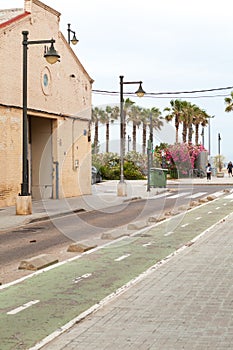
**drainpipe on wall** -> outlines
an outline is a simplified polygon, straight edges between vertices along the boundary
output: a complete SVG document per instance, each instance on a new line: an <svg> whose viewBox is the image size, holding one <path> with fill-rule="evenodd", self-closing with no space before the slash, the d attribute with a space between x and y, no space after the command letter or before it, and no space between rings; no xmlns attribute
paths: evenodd
<svg viewBox="0 0 233 350"><path fill-rule="evenodd" d="M58 161L56 161L52 163L55 164L55 199L59 199L59 165Z"/></svg>

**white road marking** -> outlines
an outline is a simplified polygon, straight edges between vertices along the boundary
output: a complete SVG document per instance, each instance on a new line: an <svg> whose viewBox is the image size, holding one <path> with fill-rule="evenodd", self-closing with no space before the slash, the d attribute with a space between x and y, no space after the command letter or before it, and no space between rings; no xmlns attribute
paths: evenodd
<svg viewBox="0 0 233 350"><path fill-rule="evenodd" d="M40 302L40 300L34 300L29 302L25 304L24 304L21 306L6 313L9 315L14 315L32 306L33 305L34 305Z"/></svg>
<svg viewBox="0 0 233 350"><path fill-rule="evenodd" d="M146 198L149 200L150 199L155 199L167 196L171 195L170 194L169 192L165 192L157 195L154 195L154 196Z"/></svg>
<svg viewBox="0 0 233 350"><path fill-rule="evenodd" d="M117 261L118 262L123 260L130 256L132 254L127 254L125 255L124 255L114 260L115 261Z"/></svg>
<svg viewBox="0 0 233 350"><path fill-rule="evenodd" d="M152 244L152 242L147 242L149 243L143 244L143 247L151 246Z"/></svg>
<svg viewBox="0 0 233 350"><path fill-rule="evenodd" d="M187 223L180 226L182 227L183 228L189 225L189 223Z"/></svg>
<svg viewBox="0 0 233 350"><path fill-rule="evenodd" d="M231 193L231 194L226 196L225 198L228 199L232 199L233 197L233 193Z"/></svg>
<svg viewBox="0 0 233 350"><path fill-rule="evenodd" d="M174 233L174 231L170 231L166 233L165 232L164 236L168 236Z"/></svg>
<svg viewBox="0 0 233 350"><path fill-rule="evenodd" d="M214 195L215 197L219 197L223 195L223 191L220 191L216 192L212 194L209 195Z"/></svg>
<svg viewBox="0 0 233 350"><path fill-rule="evenodd" d="M173 199L185 196L191 193L189 192L181 192L183 193L179 193L175 195L173 195L168 197L169 199Z"/></svg>
<svg viewBox="0 0 233 350"><path fill-rule="evenodd" d="M73 282L76 283L80 282L82 279L85 279L93 275L91 273L87 273L74 279Z"/></svg>
<svg viewBox="0 0 233 350"><path fill-rule="evenodd" d="M199 220L203 217L197 217L196 220Z"/></svg>
<svg viewBox="0 0 233 350"><path fill-rule="evenodd" d="M187 198L192 199L205 195L207 192L200 192L193 194L189 196L187 196Z"/></svg>

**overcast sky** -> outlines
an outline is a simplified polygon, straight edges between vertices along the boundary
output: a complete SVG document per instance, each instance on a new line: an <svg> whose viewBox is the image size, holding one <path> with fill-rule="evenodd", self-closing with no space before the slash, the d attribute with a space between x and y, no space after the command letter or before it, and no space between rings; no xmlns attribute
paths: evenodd
<svg viewBox="0 0 233 350"><path fill-rule="evenodd" d="M124 75L125 82L143 80L143 87L146 92L167 92L188 91L228 87L233 86L233 0L227 0L216 1L210 0L189 0L146 0L139 2L128 0L111 1L107 0L68 0L64 1L46 0L45 3L61 13L61 20L60 29L67 37L67 23L71 23L71 29L75 31L79 41L77 45L72 47L91 77L94 79L93 89L100 90L119 91L119 75ZM209 115L215 116L211 122L210 132L211 136L211 154L215 156L218 152L218 132L221 136L221 154L225 155L226 161L233 160L233 146L232 142L233 122L233 113L225 113L224 97L230 95L231 89L204 93L173 95L157 98L144 97L140 99L131 97L137 104L143 107L158 107L161 111L168 106L171 99L184 97L184 99L193 103L206 110ZM97 106L119 102L119 96L110 96L93 94L93 105ZM24 7L24 0L0 0L0 8ZM124 85L124 91L135 91L138 86ZM209 146L208 135L210 131L206 127L205 134L205 148Z"/></svg>

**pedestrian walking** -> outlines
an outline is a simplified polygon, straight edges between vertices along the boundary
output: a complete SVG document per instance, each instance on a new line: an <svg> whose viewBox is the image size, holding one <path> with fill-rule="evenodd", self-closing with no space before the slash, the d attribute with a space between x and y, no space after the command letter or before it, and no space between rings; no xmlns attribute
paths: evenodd
<svg viewBox="0 0 233 350"><path fill-rule="evenodd" d="M207 180L211 180L211 176L212 170L211 165L212 164L208 163L206 168Z"/></svg>
<svg viewBox="0 0 233 350"><path fill-rule="evenodd" d="M228 173L229 177L232 176L232 171L233 165L231 161L230 161L227 166Z"/></svg>

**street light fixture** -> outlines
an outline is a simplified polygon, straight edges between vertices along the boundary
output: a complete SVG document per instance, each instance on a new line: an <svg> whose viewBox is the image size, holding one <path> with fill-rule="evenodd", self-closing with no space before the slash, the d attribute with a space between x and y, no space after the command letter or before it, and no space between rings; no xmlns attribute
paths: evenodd
<svg viewBox="0 0 233 350"><path fill-rule="evenodd" d="M70 29L70 24L68 24L68 30L67 28L68 34L68 42L70 45L70 41L73 45L76 45L78 42L79 41L76 37L76 36L75 32ZM70 39L70 33L74 34L73 35L73 37L74 38Z"/></svg>
<svg viewBox="0 0 233 350"><path fill-rule="evenodd" d="M23 200L23 197L28 197L26 201L26 205L24 204L22 209L22 204L17 202L16 213L25 215L30 214L31 208L31 200L29 191L28 176L28 138L27 115L27 59L28 45L45 44L51 44L50 48L45 48L44 56L49 64L53 64L57 62L60 57L54 48L54 44L55 40L54 39L46 40L41 40L29 41L28 38L29 31L22 31L23 39L23 43L22 41L23 49L23 139L22 162L22 177L21 192L19 195Z"/></svg>
<svg viewBox="0 0 233 350"><path fill-rule="evenodd" d="M120 128L120 181L118 184L117 191L117 195L120 196L126 196L127 194L126 188L126 184L124 181L124 159L125 139L125 132L124 128L125 120L123 107L124 107L123 89L123 85L126 84L139 84L139 88L138 89L135 93L139 97L143 97L145 93L145 92L142 88L142 81L137 81L133 82L129 81L130 82L124 82L123 80L124 76L120 76Z"/></svg>

